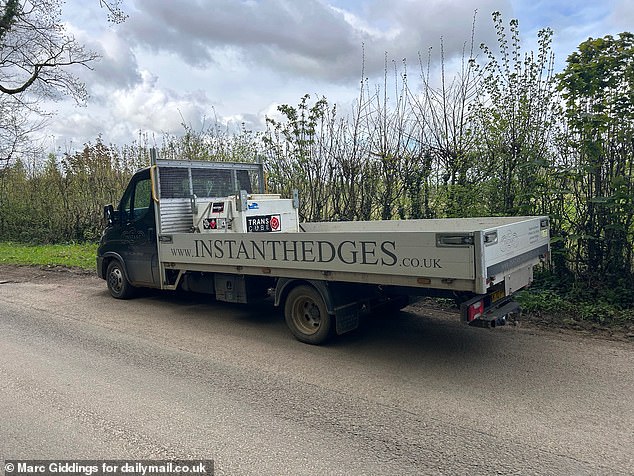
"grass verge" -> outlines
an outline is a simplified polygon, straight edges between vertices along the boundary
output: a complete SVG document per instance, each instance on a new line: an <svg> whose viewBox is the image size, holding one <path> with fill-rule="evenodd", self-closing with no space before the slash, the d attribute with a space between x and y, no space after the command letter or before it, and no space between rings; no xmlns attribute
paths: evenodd
<svg viewBox="0 0 634 476"><path fill-rule="evenodd" d="M11 242L0 242L0 264L29 265L52 266L76 267L88 270L95 270L95 260L97 244L65 244L43 245L34 245Z"/></svg>
<svg viewBox="0 0 634 476"><path fill-rule="evenodd" d="M615 338L634 341L634 309L599 300L594 301L584 300L574 300L569 296L559 294L551 290L539 289L530 289L518 293L515 297L523 308L522 320L533 324L539 327L552 328L562 328Z"/></svg>

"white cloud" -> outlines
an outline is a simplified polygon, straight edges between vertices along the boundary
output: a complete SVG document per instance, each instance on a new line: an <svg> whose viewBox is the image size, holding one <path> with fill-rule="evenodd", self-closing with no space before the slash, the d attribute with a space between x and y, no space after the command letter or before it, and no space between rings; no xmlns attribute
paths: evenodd
<svg viewBox="0 0 634 476"><path fill-rule="evenodd" d="M137 9L124 28L124 32L134 44L157 53L175 54L194 68L212 68L220 65L223 51L230 49L240 60L284 74L291 74L333 81L347 81L358 76L362 61L362 45L365 45L367 71L378 73L383 69L383 57L385 52L400 58L416 58L419 51L426 51L429 46L437 45L441 36L445 39L446 55L461 54L464 43L470 40L474 6L459 0L430 1L394 0L387 2L368 2L369 7L360 13L347 10L341 6L332 6L324 1L263 0L256 2L243 2L232 0L218 0L202 3L192 0L159 3L149 0L137 0L135 4ZM493 10L509 6L505 0L482 0L479 4L481 12L477 28L479 40L490 38L489 15Z"/></svg>
<svg viewBox="0 0 634 476"><path fill-rule="evenodd" d="M349 24L351 28L365 35L369 38L390 40L397 38L401 31L400 28L392 27L385 30L375 27L359 16L354 13L341 8L338 8L334 6L329 7L338 14L342 15L343 19Z"/></svg>
<svg viewBox="0 0 634 476"><path fill-rule="evenodd" d="M304 94L325 95L330 102L340 104L339 113L345 116L357 96L362 67L371 84L380 84L388 54L388 68L401 65L406 57L411 85L417 76L419 52L426 62L428 49L432 47L432 73L439 65L441 37L447 69L458 64L471 38L474 10L478 10L475 31L476 54L480 41L497 46L490 13L500 10L507 25L511 18L519 18L524 52L535 47L536 30L549 26L555 31L554 45L560 62L590 35L595 37L625 29L634 22L631 0L581 1L572 3L565 0L425 0L182 0L178 1L128 0L124 4L130 16L123 25L107 25L97 2L69 0L64 9L69 26L78 39L103 55L93 71L78 71L90 90L91 100L87 108L81 109L60 105L60 114L52 124L48 133L61 137L72 137L80 144L102 133L106 142L129 142L137 137L138 131L179 133L183 122L197 129L207 126L217 118L222 124L261 129L267 116L275 116L277 104L296 104Z"/></svg>
<svg viewBox="0 0 634 476"><path fill-rule="evenodd" d="M181 93L160 87L158 77L147 71L141 71L142 81L143 82L130 89L117 90L112 96L112 112L122 120L132 123L137 128L158 133L165 132L173 133L182 129L182 123L187 124L199 129L203 123L206 107L210 104L204 92L196 91Z"/></svg>
<svg viewBox="0 0 634 476"><path fill-rule="evenodd" d="M101 106L93 104L86 108L62 107L47 131L48 137L53 137L55 145L62 148L71 142L78 146L95 139L99 135L104 135L104 142L128 143L135 139L139 131L158 137L164 133L177 134L184 131L183 125L191 126L195 129L201 129L204 125L206 112L212 108L204 91L197 90L180 93L160 86L158 77L146 71L140 71L141 82L129 88L123 88L110 91L108 98Z"/></svg>

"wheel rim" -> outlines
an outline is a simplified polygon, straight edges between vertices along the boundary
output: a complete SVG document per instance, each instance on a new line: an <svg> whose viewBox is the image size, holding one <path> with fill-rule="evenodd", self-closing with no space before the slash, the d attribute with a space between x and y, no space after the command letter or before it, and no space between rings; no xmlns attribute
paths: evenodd
<svg viewBox="0 0 634 476"><path fill-rule="evenodd" d="M296 300L293 307L292 318L295 325L298 330L307 335L315 334L319 329L322 323L322 317L319 307L315 301L307 297L304 297Z"/></svg>
<svg viewBox="0 0 634 476"><path fill-rule="evenodd" d="M109 279L108 283L113 292L117 294L121 293L123 287L123 283L124 277L122 272L120 268L116 267L111 270L109 275Z"/></svg>

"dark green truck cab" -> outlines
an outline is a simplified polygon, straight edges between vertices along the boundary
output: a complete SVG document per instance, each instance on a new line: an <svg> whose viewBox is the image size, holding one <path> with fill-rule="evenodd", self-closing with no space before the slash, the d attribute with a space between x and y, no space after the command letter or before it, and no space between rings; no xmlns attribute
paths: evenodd
<svg viewBox="0 0 634 476"><path fill-rule="evenodd" d="M152 185L150 168L148 167L134 174L117 208L107 205L104 213L107 225L103 232L97 252L97 272L100 277L107 280L109 289L115 297L127 298L134 287L145 287L156 288L160 287L155 210L155 203L152 197Z"/></svg>

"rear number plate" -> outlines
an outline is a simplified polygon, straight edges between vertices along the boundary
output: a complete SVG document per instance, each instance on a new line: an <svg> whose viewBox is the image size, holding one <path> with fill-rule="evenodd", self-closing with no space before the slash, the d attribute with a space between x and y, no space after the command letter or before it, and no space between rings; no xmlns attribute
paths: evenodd
<svg viewBox="0 0 634 476"><path fill-rule="evenodd" d="M502 290L498 290L500 291L496 291L491 294L491 298L492 302L496 302L505 297L505 292Z"/></svg>

